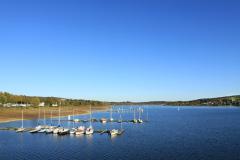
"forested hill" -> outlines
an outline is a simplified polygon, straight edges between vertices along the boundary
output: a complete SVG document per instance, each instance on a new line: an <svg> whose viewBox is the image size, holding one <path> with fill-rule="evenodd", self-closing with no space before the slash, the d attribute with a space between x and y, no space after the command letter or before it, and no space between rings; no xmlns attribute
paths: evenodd
<svg viewBox="0 0 240 160"><path fill-rule="evenodd" d="M12 104L27 104L33 106L37 106L41 103L44 102L46 106L57 105L68 106L91 105L105 105L106 103L107 102L97 101L88 100L76 99L70 99L55 97L46 97L32 96L20 95L16 95L5 92L0 92L0 106L2 106L9 103Z"/></svg>
<svg viewBox="0 0 240 160"><path fill-rule="evenodd" d="M34 96L16 95L5 92L0 92L0 106L2 106L9 103L12 104L29 104L32 106L37 106L41 103L44 102L46 106L56 105L69 106L90 105L88 104L95 105L107 105L105 104L114 105L134 105L138 104L145 105L143 104L150 105L160 105L181 106L240 106L240 95L214 98L206 98L188 101L159 101L141 102L137 103L127 102L112 102L94 101L90 100L74 99L70 99L55 97L42 97Z"/></svg>
<svg viewBox="0 0 240 160"><path fill-rule="evenodd" d="M240 95L236 95L234 96L230 96L214 98L206 98L194 100L188 101L157 101L143 102L143 104L147 104L164 105L182 106L240 106Z"/></svg>

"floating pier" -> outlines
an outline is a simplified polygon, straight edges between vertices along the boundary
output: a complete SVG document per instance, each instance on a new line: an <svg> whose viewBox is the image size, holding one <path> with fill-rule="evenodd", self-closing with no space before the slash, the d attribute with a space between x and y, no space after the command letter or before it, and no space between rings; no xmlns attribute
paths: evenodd
<svg viewBox="0 0 240 160"><path fill-rule="evenodd" d="M105 134L109 134L111 130L106 130L108 129L103 130L99 129L101 130L94 130L94 134L101 134L99 135ZM34 128L25 128L23 132L27 132L31 134L34 134L32 133L37 134L44 134L42 133L49 134L46 132L35 132L31 133L30 131L34 130ZM10 127L6 127L4 128L0 128L0 131L15 131L19 128ZM119 135L123 134L125 130L121 130L118 134ZM67 133L66 135L70 134L71 133Z"/></svg>
<svg viewBox="0 0 240 160"><path fill-rule="evenodd" d="M134 123L133 120L121 120L121 122L120 122L119 121L119 119L113 120L110 121L109 119L105 122L108 123L120 123L122 122L127 123ZM64 122L65 121L65 122L68 121L78 123L87 123L91 121L89 120L80 119L68 120L69 119L65 120L60 120ZM97 122L102 123L101 120L102 119L92 119L91 122L96 123ZM143 120L143 122L148 122L148 120ZM51 120L54 121L59 121L57 120Z"/></svg>

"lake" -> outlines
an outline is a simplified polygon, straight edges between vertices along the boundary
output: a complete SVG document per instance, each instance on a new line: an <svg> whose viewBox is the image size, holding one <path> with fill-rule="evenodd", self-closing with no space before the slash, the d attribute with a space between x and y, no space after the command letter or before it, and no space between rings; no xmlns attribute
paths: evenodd
<svg viewBox="0 0 240 160"><path fill-rule="evenodd" d="M142 118L145 119L148 111L149 122L141 124L123 123L123 128L126 130L123 135L111 138L108 134L95 134L91 136L75 136L65 135L67 136L48 135L39 133L35 134L31 134L27 132L23 133L16 133L13 131L0 131L0 160L8 159L15 160L35 160L39 159L46 160L67 160L71 159L78 160L94 160L98 159L105 160L184 160L240 160L240 108L230 107L180 107L179 111L177 107L169 107L151 106L145 108ZM105 129L120 128L120 123L109 123L105 124L97 123L93 123L94 129ZM0 127L21 127L21 121L0 124ZM109 112L98 112L93 114L93 118L97 118L104 117L109 118ZM37 120L24 121L24 127L35 127L37 124ZM123 119L133 119L133 113L126 113L121 115ZM72 127L73 123L65 121L61 125ZM119 114L113 112L113 118L118 120ZM87 115L77 116L86 119L90 116ZM87 122L85 125L88 126Z"/></svg>

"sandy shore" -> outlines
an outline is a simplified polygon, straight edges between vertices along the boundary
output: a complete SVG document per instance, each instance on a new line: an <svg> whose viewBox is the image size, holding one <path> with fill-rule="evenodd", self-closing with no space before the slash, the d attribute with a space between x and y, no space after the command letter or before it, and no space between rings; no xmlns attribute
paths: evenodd
<svg viewBox="0 0 240 160"><path fill-rule="evenodd" d="M21 120L22 116L22 109L20 108L5 108L1 107L0 110L0 123L9 122L14 121ZM61 107L61 116L64 116L73 115L73 113L76 115L85 114L89 113L89 106L68 106L64 107ZM38 119L39 115L39 108L37 107L30 107L28 108L23 108L24 118L24 120L37 119ZM51 112L53 117L58 117L59 113L59 108L57 107L45 107L45 114L46 118L50 118L51 116ZM92 111L96 111L105 110L109 108L109 106L92 106ZM44 107L41 107L40 110L40 118L43 118L44 112Z"/></svg>

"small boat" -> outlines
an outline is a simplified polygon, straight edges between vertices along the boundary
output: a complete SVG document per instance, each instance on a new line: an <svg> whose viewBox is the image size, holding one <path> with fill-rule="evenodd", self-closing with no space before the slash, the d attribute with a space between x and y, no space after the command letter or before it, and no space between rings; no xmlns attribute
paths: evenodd
<svg viewBox="0 0 240 160"><path fill-rule="evenodd" d="M63 128L59 130L58 135L65 135L70 133L70 130L68 129Z"/></svg>
<svg viewBox="0 0 240 160"><path fill-rule="evenodd" d="M58 133L61 128L58 127L53 130L53 134L58 134Z"/></svg>
<svg viewBox="0 0 240 160"><path fill-rule="evenodd" d="M143 109L139 108L139 116L137 122L139 123L143 123L143 120L141 118L141 112L143 112Z"/></svg>
<svg viewBox="0 0 240 160"><path fill-rule="evenodd" d="M75 134L75 133L77 129L76 128L73 128L70 130L70 134Z"/></svg>
<svg viewBox="0 0 240 160"><path fill-rule="evenodd" d="M54 130L54 128L53 128L49 127L51 128L46 129L45 133L48 134L52 134Z"/></svg>
<svg viewBox="0 0 240 160"><path fill-rule="evenodd" d="M43 126L39 125L37 126L32 130L29 131L29 133L36 133L42 129L42 127Z"/></svg>
<svg viewBox="0 0 240 160"><path fill-rule="evenodd" d="M120 130L114 129L113 129L108 133L112 136L114 136L118 135L119 131Z"/></svg>
<svg viewBox="0 0 240 160"><path fill-rule="evenodd" d="M138 122L137 119L133 119L132 121L133 123L137 123Z"/></svg>
<svg viewBox="0 0 240 160"><path fill-rule="evenodd" d="M41 130L43 127L40 125L39 125L34 128L37 130Z"/></svg>
<svg viewBox="0 0 240 160"><path fill-rule="evenodd" d="M80 122L80 119L74 119L73 122Z"/></svg>
<svg viewBox="0 0 240 160"><path fill-rule="evenodd" d="M135 111L135 107L134 110L134 117L132 121L133 123L137 123L138 122L136 118Z"/></svg>
<svg viewBox="0 0 240 160"><path fill-rule="evenodd" d="M90 120L89 118L90 123L89 127L85 130L85 134L88 135L93 134L94 130L92 126L92 118L91 105L90 106Z"/></svg>
<svg viewBox="0 0 240 160"><path fill-rule="evenodd" d="M36 133L40 130L34 129L32 130L30 130L29 133Z"/></svg>
<svg viewBox="0 0 240 160"><path fill-rule="evenodd" d="M37 132L40 133L45 133L46 131L46 129L44 128L42 129L41 129Z"/></svg>
<svg viewBox="0 0 240 160"><path fill-rule="evenodd" d="M26 131L25 130L25 128L18 128L16 131L17 133L22 132Z"/></svg>
<svg viewBox="0 0 240 160"><path fill-rule="evenodd" d="M138 119L137 122L139 123L143 123L143 120L142 119Z"/></svg>
<svg viewBox="0 0 240 160"><path fill-rule="evenodd" d="M87 128L85 132L86 135L89 135L94 133L94 128L93 130L92 126L91 126Z"/></svg>
<svg viewBox="0 0 240 160"><path fill-rule="evenodd" d="M78 127L75 133L77 135L81 135L85 133L85 127L83 126L79 126L81 127Z"/></svg>
<svg viewBox="0 0 240 160"><path fill-rule="evenodd" d="M107 123L107 119L105 118L101 118L100 121L102 123Z"/></svg>

